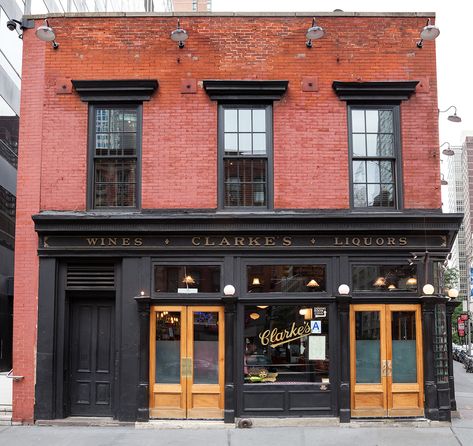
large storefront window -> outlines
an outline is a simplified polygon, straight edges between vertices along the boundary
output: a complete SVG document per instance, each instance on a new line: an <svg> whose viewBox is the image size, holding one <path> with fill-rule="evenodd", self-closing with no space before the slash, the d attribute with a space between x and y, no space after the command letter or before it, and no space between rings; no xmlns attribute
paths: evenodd
<svg viewBox="0 0 473 446"><path fill-rule="evenodd" d="M158 293L216 293L220 292L220 266L186 265L164 266L156 265L154 271L155 282L154 291Z"/></svg>
<svg viewBox="0 0 473 446"><path fill-rule="evenodd" d="M247 290L251 293L259 293L278 292L289 293L322 292L326 291L326 282L325 265L252 265L247 267Z"/></svg>
<svg viewBox="0 0 473 446"><path fill-rule="evenodd" d="M415 265L352 265L352 281L354 291L397 292L417 292L417 270Z"/></svg>
<svg viewBox="0 0 473 446"><path fill-rule="evenodd" d="M243 367L245 383L254 384L294 384L329 383L329 363L328 310L327 306L288 305L254 306L246 305L245 313L244 346L245 350Z"/></svg>

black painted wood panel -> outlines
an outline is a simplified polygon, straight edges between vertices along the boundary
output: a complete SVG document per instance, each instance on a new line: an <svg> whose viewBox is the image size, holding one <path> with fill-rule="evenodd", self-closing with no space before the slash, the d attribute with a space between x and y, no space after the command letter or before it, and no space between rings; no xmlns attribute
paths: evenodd
<svg viewBox="0 0 473 446"><path fill-rule="evenodd" d="M71 308L70 331L70 415L83 416L112 416L113 359L114 315L114 304L109 301L76 298L72 302Z"/></svg>

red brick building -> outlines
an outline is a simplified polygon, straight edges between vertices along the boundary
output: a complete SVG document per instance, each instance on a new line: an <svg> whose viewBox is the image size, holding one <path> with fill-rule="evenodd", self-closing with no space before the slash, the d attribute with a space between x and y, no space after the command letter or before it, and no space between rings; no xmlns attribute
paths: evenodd
<svg viewBox="0 0 473 446"><path fill-rule="evenodd" d="M60 47L56 49L36 37L34 30L25 30L16 235L14 333L14 374L25 377L14 384L14 420L29 421L78 415L109 416L122 420L157 418L217 418L227 420L265 416L337 416L344 422L358 416L425 416L431 419L449 419L454 400L446 331L450 311L441 293L441 267L460 224L461 216L441 214L434 41L415 46L430 13L362 14L336 12L317 14L317 39L305 44L313 16L302 14L217 14L180 16L180 25L188 34L183 47L170 38L178 17L167 15L51 15L48 19ZM434 293L426 295L422 285L434 284ZM43 17L35 16L35 27L43 25Z"/></svg>

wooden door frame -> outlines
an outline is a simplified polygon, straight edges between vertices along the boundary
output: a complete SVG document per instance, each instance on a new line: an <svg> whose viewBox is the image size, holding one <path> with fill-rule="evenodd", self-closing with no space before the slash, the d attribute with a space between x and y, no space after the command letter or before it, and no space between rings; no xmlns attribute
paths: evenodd
<svg viewBox="0 0 473 446"><path fill-rule="evenodd" d="M354 304L350 305L350 391L351 413L353 417L362 416L379 417L402 416L420 416L424 414L424 396L423 363L422 318L421 304L412 304ZM356 384L356 355L355 332L356 328L355 319L355 311L380 311L380 361L390 361L391 366L387 366L392 370L392 340L391 315L393 311L404 311L415 312L416 330L416 352L417 384L397 384L392 382L392 373L388 373L386 377L382 372L383 367L380 363L381 373L381 381L384 397L383 410L359 410L355 409L355 399L356 387L365 384ZM418 399L419 411L408 409L393 409L393 394L396 390L405 392L418 393Z"/></svg>
<svg viewBox="0 0 473 446"><path fill-rule="evenodd" d="M386 348L385 333L386 329L385 308L385 304L354 304L350 306L350 390L351 416L360 416L367 415L363 409L359 410L355 409L355 394L358 386L365 387L370 386L373 388L372 393L382 393L386 396L387 390L386 376L383 376L381 363L380 367L381 374L380 383L370 384L356 384L356 348L355 337L356 333L355 314L356 311L379 311L380 315L380 360L386 356ZM382 410L369 410L370 416L381 417L387 413L387 399L384 397Z"/></svg>
<svg viewBox="0 0 473 446"><path fill-rule="evenodd" d="M221 408L215 416L223 419L224 414L225 366L225 314L223 305L151 305L150 310L150 332L149 353L150 357L149 366L149 409L151 418L155 417L153 412L157 413L157 409L153 407L155 393L161 388L164 392L168 390L176 393L178 389L175 384L155 384L156 360L156 340L155 336L156 328L156 313L163 311L174 312L179 312L181 315L181 338L180 342L181 354L181 367L183 358L188 357L192 358L190 374L185 377L181 369L180 380L180 391L183 396L182 401L183 403L179 414L176 410L175 418L189 418L189 411L192 404L193 374L193 319L192 314L196 311L217 312L219 316L218 333L218 365L219 407ZM203 392L214 393L214 389L215 385L197 384ZM206 416L201 417L197 414L192 418L203 418ZM158 414L156 418L160 418Z"/></svg>

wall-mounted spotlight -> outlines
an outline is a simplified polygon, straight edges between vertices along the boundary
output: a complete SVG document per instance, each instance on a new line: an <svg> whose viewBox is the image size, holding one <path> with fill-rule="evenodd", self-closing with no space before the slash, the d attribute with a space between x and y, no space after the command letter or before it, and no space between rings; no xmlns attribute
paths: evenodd
<svg viewBox="0 0 473 446"><path fill-rule="evenodd" d="M444 174L441 174L441 185L444 186L448 185L448 181L446 179L445 181Z"/></svg>
<svg viewBox="0 0 473 446"><path fill-rule="evenodd" d="M47 42L52 42L52 45L53 49L58 49L59 45L56 41L55 42L56 37L55 33L52 27L50 27L47 19L45 19L43 25L37 28L36 32L36 36L41 40Z"/></svg>
<svg viewBox="0 0 473 446"><path fill-rule="evenodd" d="M306 36L307 40L306 43L307 48L312 48L312 40L316 40L321 38L324 36L325 32L323 28L317 25L316 26L315 16L312 21L312 26L307 29Z"/></svg>
<svg viewBox="0 0 473 446"><path fill-rule="evenodd" d="M178 43L178 47L182 49L185 45L184 43L188 38L189 37L187 31L186 31L180 27L180 20L178 19L177 23L177 27L176 29L172 31L170 36L171 40Z"/></svg>
<svg viewBox="0 0 473 446"><path fill-rule="evenodd" d="M451 146L449 142L445 142L441 144L439 148L444 147L442 146L447 145L447 148L442 151L442 155L443 154L447 156L452 156L456 153L451 149Z"/></svg>
<svg viewBox="0 0 473 446"><path fill-rule="evenodd" d="M430 17L427 21L426 25L422 30L420 34L420 39L416 44L418 48L422 48L423 46L423 41L425 40L430 41L434 40L439 36L440 32L439 28L434 25L430 25Z"/></svg>
<svg viewBox="0 0 473 446"><path fill-rule="evenodd" d="M21 21L14 19L9 19L6 24L7 28L11 31L16 31L18 26L21 31L25 29L30 29L34 28L34 21L32 20L26 19L22 19ZM21 33L17 36L21 39L23 38L23 33Z"/></svg>
<svg viewBox="0 0 473 446"><path fill-rule="evenodd" d="M461 116L460 118L457 114L457 110L456 106L452 105L445 110L438 110L438 114L447 112L452 108L454 108L454 113L453 115L449 115L447 119L452 122L458 123L462 121Z"/></svg>

